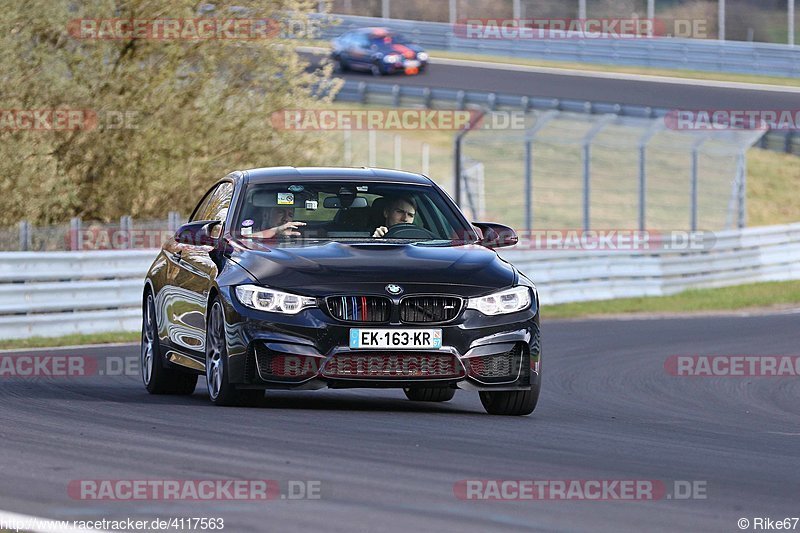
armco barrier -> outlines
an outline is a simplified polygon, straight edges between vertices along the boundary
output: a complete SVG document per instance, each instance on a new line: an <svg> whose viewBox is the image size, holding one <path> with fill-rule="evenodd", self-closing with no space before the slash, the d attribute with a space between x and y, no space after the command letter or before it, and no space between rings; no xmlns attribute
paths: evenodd
<svg viewBox="0 0 800 533"><path fill-rule="evenodd" d="M157 250L133 250L127 251L63 252L0 252L0 338L8 339L117 331L135 331L141 327L141 298L145 273L156 256Z"/></svg>
<svg viewBox="0 0 800 533"><path fill-rule="evenodd" d="M552 110L591 114L609 114L645 118L663 118L670 110L664 108L614 103L513 95L483 91L468 91L445 88L436 88L346 80L334 98L338 101L399 107L420 105L433 108L441 107L448 108L455 106L462 109L468 106L478 106L490 109L509 109L526 111L535 110ZM773 130L767 132L759 142L761 148L800 155L800 135L792 131L779 131Z"/></svg>
<svg viewBox="0 0 800 533"><path fill-rule="evenodd" d="M501 251L502 256L512 262L537 284L542 302L549 304L645 296L664 296L695 288L711 288L750 283L800 279L800 223L790 225L749 228L716 233L715 243L709 249L700 251L581 251L515 250Z"/></svg>
<svg viewBox="0 0 800 533"><path fill-rule="evenodd" d="M543 305L571 302L629 297L670 295L687 289L720 287L746 283L800 279L800 222L791 225L750 228L715 233L714 245L700 251L683 252L658 250L629 252L615 251L501 250L501 255L512 262L536 282ZM141 326L141 299L144 275L155 257L156 250L123 251L18 253L14 252L0 253L0 339L7 339L114 331L138 331Z"/></svg>

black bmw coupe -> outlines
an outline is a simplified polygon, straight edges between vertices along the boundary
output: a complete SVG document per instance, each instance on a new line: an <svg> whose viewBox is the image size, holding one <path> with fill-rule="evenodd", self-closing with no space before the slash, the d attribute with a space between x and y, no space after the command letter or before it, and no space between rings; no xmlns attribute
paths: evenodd
<svg viewBox="0 0 800 533"><path fill-rule="evenodd" d="M211 401L218 405L252 405L262 403L265 389L374 388L402 388L410 401L450 401L457 389L477 391L486 411L496 415L527 415L536 408L541 382L538 294L533 283L492 249L517 243L515 231L498 224L469 222L448 195L426 176L401 171L372 169L275 167L233 172L214 185L201 200L188 221L164 246L148 272L143 293L142 374L145 387L152 394L193 394L199 374L205 374Z"/></svg>

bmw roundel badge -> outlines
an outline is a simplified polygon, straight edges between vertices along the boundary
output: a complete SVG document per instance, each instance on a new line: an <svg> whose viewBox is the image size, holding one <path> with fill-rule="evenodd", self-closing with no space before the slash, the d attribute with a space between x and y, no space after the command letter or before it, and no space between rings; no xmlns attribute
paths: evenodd
<svg viewBox="0 0 800 533"><path fill-rule="evenodd" d="M396 284L390 284L385 287L385 288L387 292L393 295L398 295L402 293L404 289L400 286Z"/></svg>

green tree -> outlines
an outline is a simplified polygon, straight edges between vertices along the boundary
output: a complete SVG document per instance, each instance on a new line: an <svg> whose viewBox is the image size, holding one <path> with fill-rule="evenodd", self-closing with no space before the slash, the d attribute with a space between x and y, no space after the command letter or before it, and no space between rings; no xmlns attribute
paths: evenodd
<svg viewBox="0 0 800 533"><path fill-rule="evenodd" d="M163 216L170 209L187 213L211 183L233 169L278 165L321 164L332 151L324 136L284 131L271 127L270 115L277 110L325 106L339 86L327 68L310 72L296 50L299 41L275 30L289 28L294 35L308 26L308 15L318 8L318 0L240 0L216 3L213 7L189 0L20 0L3 5L0 23L0 225L10 225L23 218L39 223L62 222L72 216L108 221L126 213L138 217ZM181 37L164 39L146 35L124 35L119 39L90 38L88 20L121 19L143 21L183 20ZM20 110L86 109L90 127L42 131L19 129ZM250 20L254 38L242 39L247 27L222 39L190 39L191 19L212 18L220 25L230 17ZM266 33L253 19L284 21ZM325 98L314 96L321 89L327 90ZM96 21L95 29L100 32L104 25Z"/></svg>

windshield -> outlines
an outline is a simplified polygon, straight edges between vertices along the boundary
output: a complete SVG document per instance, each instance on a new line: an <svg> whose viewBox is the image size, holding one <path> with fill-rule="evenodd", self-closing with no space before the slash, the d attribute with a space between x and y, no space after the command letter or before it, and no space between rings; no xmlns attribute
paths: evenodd
<svg viewBox="0 0 800 533"><path fill-rule="evenodd" d="M370 34L370 43L373 44L403 44L401 45L411 44L411 42L401 34L391 33L379 33L375 34Z"/></svg>
<svg viewBox="0 0 800 533"><path fill-rule="evenodd" d="M440 244L469 241L473 242L476 238L473 228L465 223L452 204L434 186L332 181L320 182L250 184L245 192L232 235L245 239L301 240L322 241L410 241Z"/></svg>

